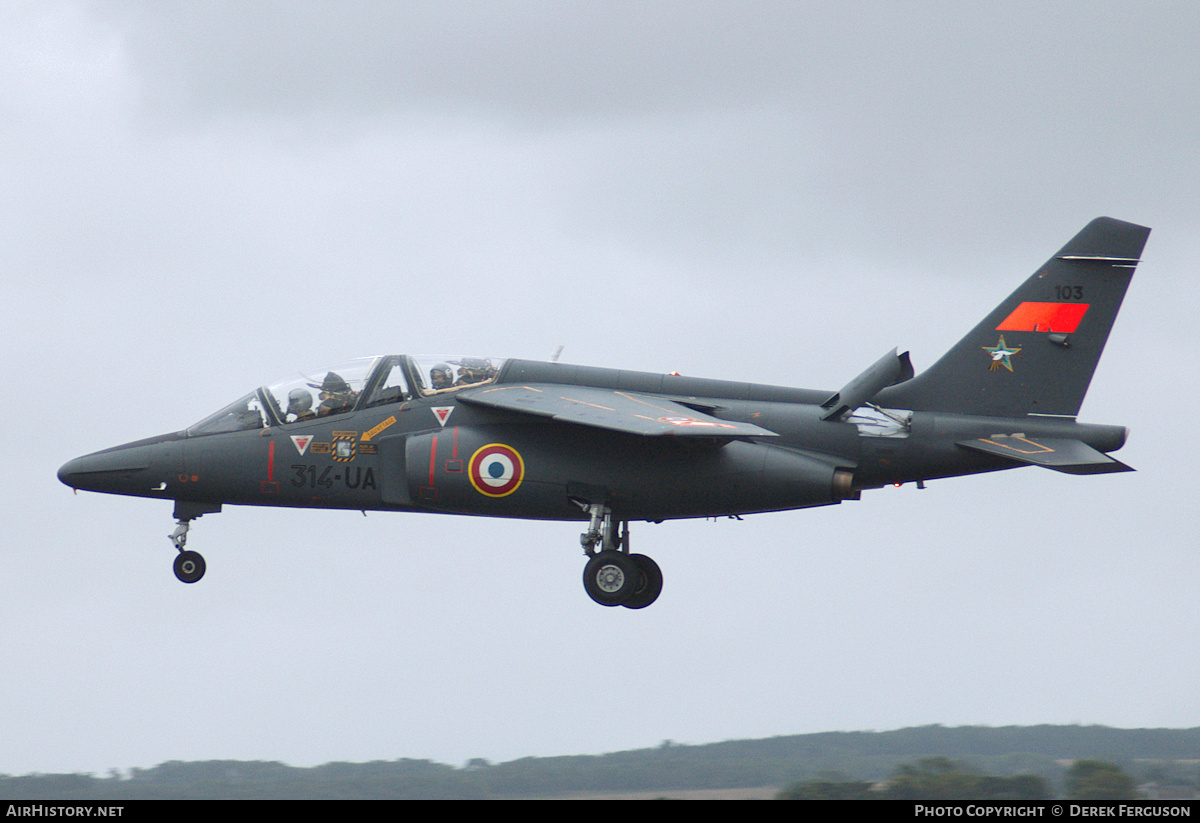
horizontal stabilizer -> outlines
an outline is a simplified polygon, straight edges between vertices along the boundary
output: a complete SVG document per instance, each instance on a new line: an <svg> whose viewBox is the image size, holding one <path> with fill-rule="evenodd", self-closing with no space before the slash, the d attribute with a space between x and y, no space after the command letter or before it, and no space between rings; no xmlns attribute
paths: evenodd
<svg viewBox="0 0 1200 823"><path fill-rule="evenodd" d="M894 349L821 404L828 412L822 415L822 420L839 420L852 410L860 407L873 399L882 389L910 379L915 375L907 352L900 354Z"/></svg>
<svg viewBox="0 0 1200 823"><path fill-rule="evenodd" d="M1003 435L958 442L959 446L1012 460L1021 463L1039 466L1071 474L1092 474L1133 471L1130 467L1078 440L1067 438L1053 438L1039 437L1035 439L1019 434Z"/></svg>
<svg viewBox="0 0 1200 823"><path fill-rule="evenodd" d="M497 385L460 391L456 397L469 404L540 416L560 421L642 436L677 436L731 439L752 436L777 436L773 432L753 424L720 419L661 397L603 388L554 384L524 384L520 385Z"/></svg>

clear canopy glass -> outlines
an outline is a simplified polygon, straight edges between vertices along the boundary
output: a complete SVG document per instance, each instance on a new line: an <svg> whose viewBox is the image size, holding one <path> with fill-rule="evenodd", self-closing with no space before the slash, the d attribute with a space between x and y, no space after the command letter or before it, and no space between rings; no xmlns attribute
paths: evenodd
<svg viewBox="0 0 1200 823"><path fill-rule="evenodd" d="M408 400L418 397L444 394L494 381L506 361L498 358L424 355L418 356L393 355L357 359L328 368L299 373L294 377L264 386L200 421L186 430L189 437L257 429L275 425L289 425Z"/></svg>
<svg viewBox="0 0 1200 823"><path fill-rule="evenodd" d="M492 358L437 355L417 355L410 358L413 368L413 374L417 389L422 395L439 394L481 384L493 382L505 361Z"/></svg>
<svg viewBox="0 0 1200 823"><path fill-rule="evenodd" d="M301 374L296 377L270 385L265 390L269 403L273 403L276 419L285 424L345 413L354 409L379 358L371 357L358 359L329 368Z"/></svg>

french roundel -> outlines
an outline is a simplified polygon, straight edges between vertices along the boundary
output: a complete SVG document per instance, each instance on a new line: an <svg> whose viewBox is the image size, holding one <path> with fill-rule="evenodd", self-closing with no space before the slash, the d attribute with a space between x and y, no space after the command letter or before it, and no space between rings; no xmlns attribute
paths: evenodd
<svg viewBox="0 0 1200 823"><path fill-rule="evenodd" d="M478 449L470 459L468 472L470 480L475 489L485 496L494 497L502 497L513 493L521 484L524 474L524 465L522 459L515 449L503 444L493 443Z"/></svg>

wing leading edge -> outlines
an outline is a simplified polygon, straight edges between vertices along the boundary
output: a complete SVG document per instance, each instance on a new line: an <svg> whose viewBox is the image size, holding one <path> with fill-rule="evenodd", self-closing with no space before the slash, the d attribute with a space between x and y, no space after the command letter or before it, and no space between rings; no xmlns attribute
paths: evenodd
<svg viewBox="0 0 1200 823"><path fill-rule="evenodd" d="M750 423L722 420L662 397L603 388L551 384L522 384L518 385L495 385L484 388L465 390L458 393L459 399L470 404L528 414L608 430L643 436L673 436L733 439L751 436L778 436L773 432Z"/></svg>

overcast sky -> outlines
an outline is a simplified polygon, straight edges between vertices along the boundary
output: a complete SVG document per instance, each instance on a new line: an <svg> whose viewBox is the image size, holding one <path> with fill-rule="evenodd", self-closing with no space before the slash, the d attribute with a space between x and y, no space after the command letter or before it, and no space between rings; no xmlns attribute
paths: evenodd
<svg viewBox="0 0 1200 823"><path fill-rule="evenodd" d="M269 759L296 765L413 757L449 762L612 751L658 744L916 725L1094 723L1126 727L1200 725L1197 475L1196 259L1200 256L1200 9L1187 2L828 3L786 2L103 2L20 0L0 5L0 253L7 403L0 514L0 773L125 770L173 759ZM174 580L170 503L70 492L54 475L70 457L187 426L255 387L365 354L440 352L547 358L562 344L562 361L835 390L895 345L926 367L1093 217L1103 214L1153 227L1149 244L1079 419L1132 427L1122 459L1139 472L1081 478L1032 469L874 491L836 507L731 520L634 524L633 543L664 569L664 594L646 611L599 608L581 590L580 524L230 507L194 522L188 546L205 554L209 574L193 587Z"/></svg>

